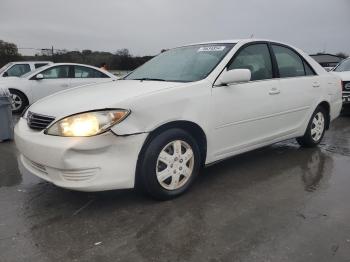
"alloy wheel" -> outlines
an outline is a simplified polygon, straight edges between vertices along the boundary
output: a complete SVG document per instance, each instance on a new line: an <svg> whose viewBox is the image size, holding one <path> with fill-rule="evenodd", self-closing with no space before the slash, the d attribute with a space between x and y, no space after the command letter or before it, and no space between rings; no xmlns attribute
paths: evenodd
<svg viewBox="0 0 350 262"><path fill-rule="evenodd" d="M156 169L156 173L157 179L160 185L164 188L168 190L175 190L180 188L185 185L191 176L193 172L194 162L194 154L192 149L190 145L184 141L180 140L176 140L167 144L161 151L157 159Z"/></svg>
<svg viewBox="0 0 350 262"><path fill-rule="evenodd" d="M11 106L13 111L18 110L22 107L23 102L21 98L21 97L16 94L11 94L11 97L12 101Z"/></svg>
<svg viewBox="0 0 350 262"><path fill-rule="evenodd" d="M314 141L317 142L321 139L323 133L325 128L325 120L324 116L322 112L318 112L314 117L312 122L311 131L311 136Z"/></svg>

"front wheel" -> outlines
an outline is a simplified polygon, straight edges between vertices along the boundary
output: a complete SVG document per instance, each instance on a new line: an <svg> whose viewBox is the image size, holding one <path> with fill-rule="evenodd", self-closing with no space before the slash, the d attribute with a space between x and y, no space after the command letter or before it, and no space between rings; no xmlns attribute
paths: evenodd
<svg viewBox="0 0 350 262"><path fill-rule="evenodd" d="M318 107L313 114L310 120L306 131L303 137L301 137L297 138L297 142L302 146L307 147L314 147L318 145L321 141L324 135L326 128L326 121L328 121L327 114L326 110L322 107Z"/></svg>
<svg viewBox="0 0 350 262"><path fill-rule="evenodd" d="M153 138L147 145L141 156L138 175L142 187L146 193L157 199L164 200L170 199L178 196L184 193L191 185L198 173L201 165L200 150L198 145L194 138L188 133L181 129L174 128L167 130Z"/></svg>

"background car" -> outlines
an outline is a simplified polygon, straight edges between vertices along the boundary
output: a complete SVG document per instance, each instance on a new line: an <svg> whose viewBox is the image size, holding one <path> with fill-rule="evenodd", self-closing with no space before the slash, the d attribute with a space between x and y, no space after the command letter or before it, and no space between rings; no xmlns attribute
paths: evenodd
<svg viewBox="0 0 350 262"><path fill-rule="evenodd" d="M332 71L334 68L335 67L324 67L324 69L328 72Z"/></svg>
<svg viewBox="0 0 350 262"><path fill-rule="evenodd" d="M49 61L23 61L19 62L11 62L3 66L0 70L0 77L19 77L27 73L36 69L53 63Z"/></svg>
<svg viewBox="0 0 350 262"><path fill-rule="evenodd" d="M332 73L338 76L342 79L343 97L343 111L346 112L350 111L350 58L347 58L341 62L333 69Z"/></svg>
<svg viewBox="0 0 350 262"><path fill-rule="evenodd" d="M59 186L82 191L95 191L139 187L157 199L169 199L183 193L191 186L201 167L241 153L291 138L296 138L299 144L306 147L314 147L320 143L326 130L339 114L342 105L340 79L328 73L315 61L303 52L288 45L271 41L250 39L201 43L175 48L162 53L141 66L121 80L97 85L91 85L73 89L53 95L41 100L29 107L17 124L15 130L17 147L21 153L20 161L27 171Z"/></svg>
<svg viewBox="0 0 350 262"><path fill-rule="evenodd" d="M0 87L5 87L9 89L12 95L12 109L15 114L23 111L25 107L44 97L64 90L82 85L95 83L106 82L113 80L117 80L119 78L108 72L92 66L80 64L66 63L57 63L38 68L18 78L16 77L8 77L0 80Z"/></svg>

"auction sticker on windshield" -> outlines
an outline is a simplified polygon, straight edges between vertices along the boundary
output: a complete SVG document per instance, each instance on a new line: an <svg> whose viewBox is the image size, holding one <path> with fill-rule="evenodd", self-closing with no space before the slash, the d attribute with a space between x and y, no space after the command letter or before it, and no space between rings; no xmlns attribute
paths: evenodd
<svg viewBox="0 0 350 262"><path fill-rule="evenodd" d="M225 46L207 46L205 47L200 47L197 52L208 52L223 51L225 48Z"/></svg>

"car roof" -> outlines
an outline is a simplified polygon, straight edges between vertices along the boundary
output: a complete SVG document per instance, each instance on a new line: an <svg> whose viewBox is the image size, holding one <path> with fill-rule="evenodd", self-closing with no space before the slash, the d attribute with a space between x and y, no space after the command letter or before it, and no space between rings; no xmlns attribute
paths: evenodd
<svg viewBox="0 0 350 262"><path fill-rule="evenodd" d="M12 64L25 63L54 63L51 61L14 61L16 62L11 62Z"/></svg>
<svg viewBox="0 0 350 262"><path fill-rule="evenodd" d="M97 68L97 67L91 65L85 64L76 63L72 63L66 62L68 63L54 63L54 65L74 65L83 66Z"/></svg>
<svg viewBox="0 0 350 262"><path fill-rule="evenodd" d="M219 40L211 41L199 42L186 45L182 45L185 46L197 45L216 44L236 44L241 43L243 44L253 42L259 42L261 41L266 42L270 42L282 44L290 46L289 44L278 41L273 40L269 39L250 38L249 38L247 39L237 39Z"/></svg>

